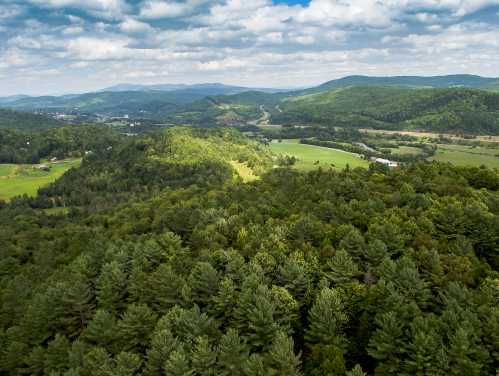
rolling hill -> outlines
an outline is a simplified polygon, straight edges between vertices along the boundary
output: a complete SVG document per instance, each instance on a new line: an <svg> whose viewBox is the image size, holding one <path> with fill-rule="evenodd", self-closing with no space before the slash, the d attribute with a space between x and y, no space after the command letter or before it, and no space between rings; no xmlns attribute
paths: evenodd
<svg viewBox="0 0 499 376"><path fill-rule="evenodd" d="M169 92L174 91L186 91L195 92L206 95L227 95L250 91L259 91L269 93L280 92L285 90L268 88L249 88L240 86L226 85L219 83L211 83L187 85L185 84L159 84L151 85L129 84L124 83L105 88L100 91L105 92L139 91L165 91Z"/></svg>
<svg viewBox="0 0 499 376"><path fill-rule="evenodd" d="M62 126L64 124L58 121L42 115L10 110L8 109L0 109L0 129L13 128L15 129L30 130L44 129Z"/></svg>
<svg viewBox="0 0 499 376"><path fill-rule="evenodd" d="M415 129L439 132L486 133L495 134L499 133L499 94L479 90L458 88L448 89L415 89L384 87L346 87L313 94L302 95L284 99L280 105L280 111L272 111L272 122L279 124L303 124L352 127L369 127L381 129Z"/></svg>
<svg viewBox="0 0 499 376"><path fill-rule="evenodd" d="M426 77L420 76L404 76L382 77L374 77L357 75L355 76L349 76L336 80L329 81L314 88L304 90L310 92L318 92L338 88L352 86L385 86L396 87L419 88L445 88L458 87L471 88L496 91L499 90L499 78L489 78L473 75L457 75L435 76Z"/></svg>
<svg viewBox="0 0 499 376"><path fill-rule="evenodd" d="M388 77L351 76L328 82L314 88L291 92L270 92L266 89L249 91L245 88L218 84L184 85L137 85L123 84L108 88L101 92L55 97L23 97L0 101L0 106L25 111L67 111L110 116L122 116L127 115L131 118L149 119L171 124L188 124L202 126L222 125L235 126L254 125L264 118L275 124L288 125L305 124L309 125L355 127L369 127L379 129L418 129L439 132L452 132L476 134L482 133L495 134L499 132L497 99L499 95L494 93L494 88L499 89L499 79L468 75L430 77L406 76Z"/></svg>

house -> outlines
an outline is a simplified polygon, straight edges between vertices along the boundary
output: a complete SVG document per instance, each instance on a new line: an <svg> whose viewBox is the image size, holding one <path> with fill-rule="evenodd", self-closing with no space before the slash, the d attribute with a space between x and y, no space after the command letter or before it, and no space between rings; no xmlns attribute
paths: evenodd
<svg viewBox="0 0 499 376"><path fill-rule="evenodd" d="M398 167L398 163L396 162L381 158L372 157L371 160L372 162L379 163L392 168L397 167Z"/></svg>
<svg viewBox="0 0 499 376"><path fill-rule="evenodd" d="M50 163L54 163L57 162L58 158L57 160L57 157L54 157L49 160Z"/></svg>
<svg viewBox="0 0 499 376"><path fill-rule="evenodd" d="M45 164L40 164L42 165L38 165L37 168L38 170L45 171L50 171L50 167L49 166Z"/></svg>

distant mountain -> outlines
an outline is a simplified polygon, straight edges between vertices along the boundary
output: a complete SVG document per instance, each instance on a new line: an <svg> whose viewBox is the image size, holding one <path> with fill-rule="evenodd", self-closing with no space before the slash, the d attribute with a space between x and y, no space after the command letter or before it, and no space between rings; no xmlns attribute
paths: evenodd
<svg viewBox="0 0 499 376"><path fill-rule="evenodd" d="M127 115L131 117L150 118L158 119L179 109L179 108L207 97L214 96L241 94L248 91L248 88L215 84L187 85L158 85L146 86L122 84L98 92L75 95L30 97L24 96L4 101L0 100L0 106L17 110L30 111L40 111L44 112L57 111L63 112L74 111L112 116L120 116ZM261 89L274 92L274 89Z"/></svg>
<svg viewBox="0 0 499 376"><path fill-rule="evenodd" d="M157 117L175 110L178 106L193 102L205 97L205 93L199 93L188 90L179 90L177 91L141 91L107 92L89 93L78 95L69 95L57 97L52 96L36 97L28 97L4 104L0 103L0 106L6 107L18 110L31 111L58 111L62 112L75 111L113 116L120 116L127 115L137 117Z"/></svg>
<svg viewBox="0 0 499 376"><path fill-rule="evenodd" d="M350 86L314 93L284 98L279 105L279 111L273 111L271 121L276 124L299 125L307 124L311 125L370 128L401 130L426 130L436 132L499 134L499 93L465 88L449 88L415 89L399 87L373 87Z"/></svg>
<svg viewBox="0 0 499 376"><path fill-rule="evenodd" d="M58 127L63 125L63 123L43 115L35 114L24 112L15 111L7 109L0 109L0 129L4 129L8 128L12 129L33 130L45 129L49 128Z"/></svg>
<svg viewBox="0 0 499 376"><path fill-rule="evenodd" d="M227 95L240 93L248 91L259 91L269 93L281 92L286 90L267 88L250 88L238 86L226 85L219 83L211 83L187 85L185 84L162 84L148 85L128 84L124 83L102 89L100 92L112 92L135 91L165 91L169 92L174 91L187 91L201 93L206 96L213 95Z"/></svg>
<svg viewBox="0 0 499 376"><path fill-rule="evenodd" d="M333 80L311 89L305 90L316 92L336 88L352 86L388 86L401 87L424 88L441 88L460 87L473 88L487 90L499 90L499 78L489 78L473 75L448 75L446 76L435 76L431 77L415 76L372 77L370 76L348 76L337 80Z"/></svg>
<svg viewBox="0 0 499 376"><path fill-rule="evenodd" d="M26 95L13 95L15 96L0 97L0 104L5 104L14 102L18 100L24 99L30 97Z"/></svg>

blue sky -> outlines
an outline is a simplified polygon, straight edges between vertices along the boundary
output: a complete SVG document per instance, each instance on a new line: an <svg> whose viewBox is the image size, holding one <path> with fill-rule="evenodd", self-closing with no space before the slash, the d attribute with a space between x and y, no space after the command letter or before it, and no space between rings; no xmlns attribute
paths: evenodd
<svg viewBox="0 0 499 376"><path fill-rule="evenodd" d="M351 74L382 75L431 75L466 73L499 77L499 0L193 0L0 0L0 95L27 94L56 94L97 90L116 83L184 83L217 82L258 87L288 87L312 85Z"/></svg>

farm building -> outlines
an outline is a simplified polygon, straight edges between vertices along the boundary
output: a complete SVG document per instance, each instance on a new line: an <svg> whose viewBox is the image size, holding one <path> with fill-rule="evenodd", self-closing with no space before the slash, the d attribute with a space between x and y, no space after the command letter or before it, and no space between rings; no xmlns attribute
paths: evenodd
<svg viewBox="0 0 499 376"><path fill-rule="evenodd" d="M372 157L371 160L372 162L379 163L385 165L389 167L398 167L398 163L396 162L381 158Z"/></svg>
<svg viewBox="0 0 499 376"><path fill-rule="evenodd" d="M50 167L49 166L45 164L40 164L42 165L37 166L37 169L43 171L50 171Z"/></svg>

